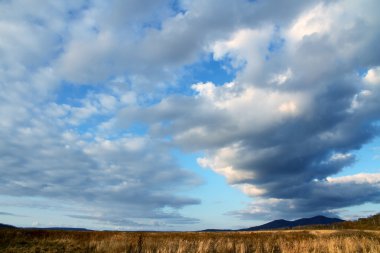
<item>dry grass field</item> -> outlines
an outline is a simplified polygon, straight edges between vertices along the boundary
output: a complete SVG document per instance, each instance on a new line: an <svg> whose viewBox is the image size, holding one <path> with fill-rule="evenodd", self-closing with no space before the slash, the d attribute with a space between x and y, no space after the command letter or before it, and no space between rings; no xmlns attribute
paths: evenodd
<svg viewBox="0 0 380 253"><path fill-rule="evenodd" d="M380 253L380 231L339 230L316 230L241 232L118 232L79 232L12 229L2 229L0 233L0 253L29 253L44 252L48 253L71 252L109 252L113 253L130 252L138 253L147 252L159 252L163 253L180 252L243 252L298 253L312 252L316 253L329 252L342 252Z"/></svg>
<svg viewBox="0 0 380 253"><path fill-rule="evenodd" d="M90 252L103 253L141 253L145 252L166 253L218 252L275 253L380 253L380 214L366 218L362 218L356 221L350 221L328 225L324 225L301 227L290 230L280 230L249 232L132 232L62 231L15 229L0 229L0 253L63 253L67 252L84 253Z"/></svg>

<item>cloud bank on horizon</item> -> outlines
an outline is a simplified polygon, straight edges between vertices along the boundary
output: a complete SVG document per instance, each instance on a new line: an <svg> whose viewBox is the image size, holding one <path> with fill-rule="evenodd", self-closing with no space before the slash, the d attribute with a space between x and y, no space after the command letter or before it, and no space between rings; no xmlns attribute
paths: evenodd
<svg viewBox="0 0 380 253"><path fill-rule="evenodd" d="M202 204L196 196L186 196L185 191L201 184L203 180L193 172L181 167L172 151L176 149L203 154L197 160L198 164L224 176L230 185L238 188L253 199L251 205L229 214L244 219L296 217L327 213L338 213L339 209L367 203L380 203L380 173L363 173L344 176L335 176L356 162L355 152L379 136L380 104L380 18L377 13L380 4L375 0L299 1L197 0L61 1L47 2L35 0L27 2L15 1L0 1L0 196L53 199L78 206L68 217L129 227L151 227L192 224L200 221L195 217L184 217L180 210L188 206ZM207 61L220 62L233 79L218 83L201 76L193 83L186 81Z"/></svg>

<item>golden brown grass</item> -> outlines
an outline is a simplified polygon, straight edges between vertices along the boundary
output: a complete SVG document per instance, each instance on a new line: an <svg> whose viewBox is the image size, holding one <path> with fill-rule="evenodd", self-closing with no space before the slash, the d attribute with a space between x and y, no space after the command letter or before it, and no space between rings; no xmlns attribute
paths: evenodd
<svg viewBox="0 0 380 253"><path fill-rule="evenodd" d="M0 230L0 252L8 253L13 252L21 253L42 252L46 253L73 252L110 252L114 253L129 252L137 253L148 252L164 253L185 252L222 252L293 253L303 253L308 252L313 253L332 252L337 253L342 252L380 253L380 233L373 231L354 231L350 230L332 231L317 230L303 231L271 231L249 232L160 232L80 232L54 231L30 230L15 229L17 230Z"/></svg>

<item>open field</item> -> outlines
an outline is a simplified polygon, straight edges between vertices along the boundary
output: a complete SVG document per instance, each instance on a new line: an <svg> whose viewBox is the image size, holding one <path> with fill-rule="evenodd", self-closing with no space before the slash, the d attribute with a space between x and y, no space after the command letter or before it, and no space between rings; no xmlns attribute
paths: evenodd
<svg viewBox="0 0 380 253"><path fill-rule="evenodd" d="M0 233L0 252L5 253L57 252L110 252L114 253L121 252L160 252L164 253L175 252L242 252L299 253L310 252L318 253L327 252L342 252L380 253L380 231L337 230L273 231L247 232L124 232L94 232L90 231L82 232L54 231L11 229L2 229Z"/></svg>

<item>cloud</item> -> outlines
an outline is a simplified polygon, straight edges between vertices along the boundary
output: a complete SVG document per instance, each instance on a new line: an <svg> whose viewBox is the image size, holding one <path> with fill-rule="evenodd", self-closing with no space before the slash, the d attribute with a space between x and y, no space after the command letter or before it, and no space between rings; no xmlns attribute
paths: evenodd
<svg viewBox="0 0 380 253"><path fill-rule="evenodd" d="M295 198L287 199L276 198L262 199L251 204L246 210L232 212L229 214L245 219L255 219L264 217L267 219L272 219L280 217L285 217L291 219L307 215L310 216L322 214L337 215L340 209L347 206L355 205L359 205L370 202L375 203L380 203L379 193L380 187L380 174L357 174L355 175L333 178L328 178L325 180L317 181L301 186L303 194Z"/></svg>
<svg viewBox="0 0 380 253"><path fill-rule="evenodd" d="M60 127L53 117L43 118L46 113L43 109L28 110L28 115L16 126L2 127L0 133L2 140L0 147L1 160L0 167L8 169L3 171L0 181L2 186L0 194L17 197L31 196L59 199L77 204L78 209L88 209L92 207L95 212L101 213L108 222L119 217L158 219L165 221L169 224L173 218L176 222L180 217L186 222L186 218L177 213L173 217L163 209L168 208L177 210L187 205L199 204L199 200L193 198L181 196L172 192L191 187L200 183L199 179L190 172L180 168L170 155L170 147L164 143L144 137L129 136L119 137L113 140L100 137L90 138ZM161 218L160 214L167 214L167 218ZM13 115L20 119L19 115Z"/></svg>
<svg viewBox="0 0 380 253"><path fill-rule="evenodd" d="M379 84L380 84L380 67L377 67L369 69L364 79L367 83L376 85Z"/></svg>
<svg viewBox="0 0 380 253"><path fill-rule="evenodd" d="M7 75L2 76L1 84L0 114L2 118L0 125L0 168L2 172L0 195L16 198L38 197L47 201L58 200L75 206L75 213L83 215L100 214L102 218L97 220L100 226L121 221L122 217L129 217L130 220L144 218L146 222L137 226L149 225L159 221L162 227L166 227L181 223L198 222L196 219L182 216L178 210L184 207L201 203L198 199L181 195L178 191L185 190L197 185L201 182L196 175L180 167L170 155L171 147L162 141L132 134L120 134L114 131L112 136L101 128L102 124L110 120L121 106L125 107L135 102L133 92L120 92L122 88L111 83L105 91L93 89L82 98L74 97L70 103L55 101L55 92L61 84L55 70L44 65L29 69L30 65L25 63L26 67L17 76ZM3 59L3 63L8 64L8 59ZM33 204L31 208L40 208ZM122 222L126 226L134 225ZM53 208L60 209L53 204Z"/></svg>
<svg viewBox="0 0 380 253"><path fill-rule="evenodd" d="M236 78L233 82L219 85L210 82L194 84L195 97L175 96L165 98L154 106L123 111L119 120L127 126L136 119L150 126L150 133L154 136L170 136L175 144L187 150L204 151L205 156L198 159L199 164L225 176L229 184L238 187L259 201L253 203L261 213L278 208L276 215L287 213L294 216L312 212L326 213L335 209L370 202L378 203L379 188L376 182L348 180L344 183L336 179L332 181L328 178L342 171L356 161L353 152L379 135L378 123L380 112L378 101L380 93L379 87L375 83L380 58L371 52L378 50L378 29L379 19L370 8L374 2L370 0L368 6L358 5L351 1L338 1L330 3L317 3L298 15L292 20L282 24L264 23L260 26L238 30L228 38L215 41L209 48L216 59L229 59L238 70ZM362 67L370 69L364 78L357 74ZM283 43L275 47L271 46L280 37ZM265 199L273 199L272 206L263 204Z"/></svg>
<svg viewBox="0 0 380 253"><path fill-rule="evenodd" d="M100 224L109 224L115 226L119 228L130 228L135 230L138 229L163 229L180 225L194 224L199 223L199 219L184 217L175 211L174 213L158 213L154 215L155 220L149 220L149 216L144 217L141 221L137 222L131 219L124 218L122 215L113 216L100 214L91 216L92 215L67 215L68 217L76 219L85 220L89 220L94 221Z"/></svg>
<svg viewBox="0 0 380 253"><path fill-rule="evenodd" d="M147 92L154 88L165 86L165 84L175 82L184 66L192 64L204 54L204 49L212 44L216 40L227 37L237 29L268 22L274 11L279 7L277 1L268 1L264 3L251 3L245 0L233 1L209 1L205 3L201 1L177 1L177 8L173 8L172 1L163 0L159 1L124 1L114 0L106 3L99 1L95 1L82 11L75 20L72 20L68 29L68 38L56 63L58 71L64 80L79 83L98 83L118 75L127 75L135 89L141 89ZM296 2L292 1L287 4L286 11L279 12L276 17L283 22L299 10L308 6L311 1Z"/></svg>
<svg viewBox="0 0 380 253"><path fill-rule="evenodd" d="M19 216L14 214L13 213L5 212L0 212L0 215L5 216Z"/></svg>
<svg viewBox="0 0 380 253"><path fill-rule="evenodd" d="M192 173L180 167L174 158L170 156L171 148L165 141L107 127L119 110L137 103L140 96L130 89L125 76L118 77L119 71L125 72L126 65L107 61L129 49L122 50L128 43L124 40L148 23L151 25L175 14L168 7L168 1L116 1L105 3L98 1L72 1L43 4L33 1L28 6L19 1L2 1L0 9L0 37L4 38L0 43L1 58L0 63L0 113L2 120L0 124L0 169L2 173L0 195L18 198L38 197L48 201L53 199L76 206L75 215L99 216L99 224L118 222L126 217L130 220L144 218L144 225L160 221L161 226L199 222L196 218L184 217L178 212L183 206L200 204L197 198L182 196L179 192L200 184L200 179ZM101 78L107 79L105 87L100 88L94 85L80 86L66 81L92 82L99 84ZM130 57L122 59L129 62Z"/></svg>
<svg viewBox="0 0 380 253"><path fill-rule="evenodd" d="M229 184L240 189L256 200L253 214L264 213L273 206L292 215L311 212L310 207L319 205L318 212L331 212L336 209L367 202L378 202L378 182L369 180L373 175L355 175L343 178L332 177L355 162L353 152L379 135L379 55L379 20L376 1L301 1L203 1L178 1L177 6L167 0L122 1L114 0L106 2L94 0L53 3L6 1L0 2L0 100L0 168L2 172L0 194L17 197L37 197L60 200L77 205L79 211L68 216L89 219L103 223L121 223L127 226L169 226L175 224L191 224L199 220L179 214L182 207L201 203L197 198L181 196L180 192L200 184L199 177L181 168L171 154L173 147L205 154L197 159L199 164L225 176ZM230 83L217 84L204 80L191 86L194 95L168 94L168 90L181 76L183 70L210 53L214 61L227 62L237 75ZM140 123L147 125L142 129L134 129ZM264 199L270 199L269 204L264 204Z"/></svg>

